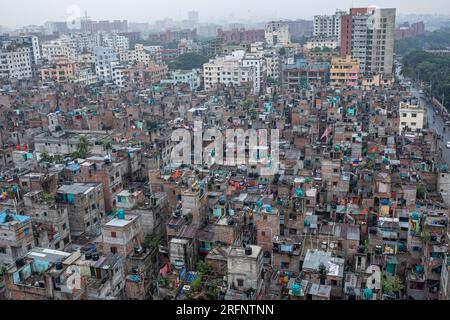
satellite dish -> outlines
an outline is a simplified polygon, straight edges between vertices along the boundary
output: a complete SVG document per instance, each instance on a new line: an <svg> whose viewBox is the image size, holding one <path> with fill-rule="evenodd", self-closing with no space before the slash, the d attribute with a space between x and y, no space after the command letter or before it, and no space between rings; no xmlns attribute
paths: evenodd
<svg viewBox="0 0 450 320"><path fill-rule="evenodd" d="M330 248L333 249L337 246L336 245L335 243L330 243Z"/></svg>

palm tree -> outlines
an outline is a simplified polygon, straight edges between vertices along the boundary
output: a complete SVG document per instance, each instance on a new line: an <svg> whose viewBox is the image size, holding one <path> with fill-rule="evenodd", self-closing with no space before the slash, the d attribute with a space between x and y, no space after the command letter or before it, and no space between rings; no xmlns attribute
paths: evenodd
<svg viewBox="0 0 450 320"><path fill-rule="evenodd" d="M85 158L89 150L89 142L86 136L81 136L77 145L77 149L76 154L77 152L77 157L81 158Z"/></svg>

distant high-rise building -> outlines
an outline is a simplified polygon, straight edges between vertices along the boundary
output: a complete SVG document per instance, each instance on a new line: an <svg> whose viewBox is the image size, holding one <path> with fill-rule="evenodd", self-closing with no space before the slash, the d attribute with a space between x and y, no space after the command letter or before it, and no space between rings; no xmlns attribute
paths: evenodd
<svg viewBox="0 0 450 320"><path fill-rule="evenodd" d="M307 36L313 34L314 26L314 25L313 21L309 20L303 20L301 20L287 21L284 22L288 25L290 34L292 38L299 38L305 36Z"/></svg>
<svg viewBox="0 0 450 320"><path fill-rule="evenodd" d="M277 22L273 21L267 24L265 30L265 36L267 44L272 45L270 46L279 45L289 45L291 42L291 38L289 30L289 26L284 22L280 21Z"/></svg>
<svg viewBox="0 0 450 320"><path fill-rule="evenodd" d="M401 40L407 38L413 37L424 34L425 32L425 26L423 21L422 21L415 23L411 24L407 22L404 23L397 27L395 31L395 40Z"/></svg>
<svg viewBox="0 0 450 320"><path fill-rule="evenodd" d="M199 13L196 11L189 11L188 14L188 18L189 22L190 22L194 24L198 24L199 22Z"/></svg>
<svg viewBox="0 0 450 320"><path fill-rule="evenodd" d="M222 40L223 43L228 44L239 44L243 43L247 44L255 42L263 42L265 39L265 30L249 30L241 29L237 30L237 29L229 31L224 31L220 28L217 32L217 37Z"/></svg>
<svg viewBox="0 0 450 320"><path fill-rule="evenodd" d="M26 46L30 48L32 56L32 63L37 64L41 58L41 54L39 38L34 35L30 35L12 36L6 35L4 36L0 36L0 47L4 47L6 46L13 45Z"/></svg>
<svg viewBox="0 0 450 320"><path fill-rule="evenodd" d="M46 29L47 34L52 34L57 33L62 34L66 34L70 33L70 29L68 27L67 22L46 22L44 25L45 31Z"/></svg>
<svg viewBox="0 0 450 320"><path fill-rule="evenodd" d="M126 20L120 21L122 20L106 21L96 21L90 20L90 18L86 16L81 21L81 31L86 32L92 33L101 32L128 32L128 21Z"/></svg>
<svg viewBox="0 0 450 320"><path fill-rule="evenodd" d="M32 52L30 48L26 45L19 45L13 44L0 49L0 78L19 79L24 79L32 77Z"/></svg>
<svg viewBox="0 0 450 320"><path fill-rule="evenodd" d="M349 55L359 60L361 73L366 74L392 74L393 69L394 38L396 9L371 7L367 8L354 8L350 9L350 13L341 17L341 29L340 48L342 57Z"/></svg>
<svg viewBox="0 0 450 320"><path fill-rule="evenodd" d="M341 28L341 17L347 13L344 11L337 10L334 15L318 15L314 17L314 31L313 33L315 37L323 36L324 37L333 37L340 38Z"/></svg>

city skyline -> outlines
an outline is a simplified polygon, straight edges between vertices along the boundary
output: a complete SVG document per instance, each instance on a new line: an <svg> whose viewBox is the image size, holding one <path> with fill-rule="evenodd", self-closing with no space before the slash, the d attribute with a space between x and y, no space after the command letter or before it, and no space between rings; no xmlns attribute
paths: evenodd
<svg viewBox="0 0 450 320"><path fill-rule="evenodd" d="M150 23L167 18L175 20L186 20L188 11L198 11L201 22L215 22L226 19L262 21L273 19L312 19L314 15L325 14L332 14L336 8L347 10L351 7L376 6L383 7L397 7L397 14L409 14L417 12L424 14L450 14L450 2L443 0L435 0L425 3L417 3L413 5L399 0L391 1L341 0L337 1L325 0L317 0L314 5L309 4L305 7L301 2L289 0L280 0L276 9L269 5L261 5L257 0L247 0L243 3L235 0L231 0L224 3L216 3L212 9L209 5L210 1L200 0L187 2L179 0L170 0L171 6L164 5L158 0L147 3L138 0L122 1L110 1L98 0L93 2L84 0L75 1L71 0L61 0L56 4L52 1L47 0L39 1L20 0L15 2L3 1L0 5L0 17L1 25L8 27L19 27L27 25L41 25L48 21L65 21L78 12L83 16L87 12L90 17L95 20L107 20L126 19L133 22L143 22ZM176 13L172 8L177 8ZM27 8L26 12L22 8ZM439 8L438 13L435 8Z"/></svg>

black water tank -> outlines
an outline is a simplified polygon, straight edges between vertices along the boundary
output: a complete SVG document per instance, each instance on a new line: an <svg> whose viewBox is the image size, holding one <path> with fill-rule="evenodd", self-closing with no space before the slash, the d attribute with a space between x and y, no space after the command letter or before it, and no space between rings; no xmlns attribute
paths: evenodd
<svg viewBox="0 0 450 320"><path fill-rule="evenodd" d="M101 256L97 253L93 253L95 254L92 254L92 260L94 261L98 261L100 257Z"/></svg>
<svg viewBox="0 0 450 320"><path fill-rule="evenodd" d="M246 246L245 251L245 255L249 256L252 255L252 247L250 246Z"/></svg>
<svg viewBox="0 0 450 320"><path fill-rule="evenodd" d="M86 261L87 260L91 260L92 258L92 254L90 253L86 253L85 256Z"/></svg>
<svg viewBox="0 0 450 320"><path fill-rule="evenodd" d="M22 259L17 259L15 263L17 268L20 268L24 266L25 264L24 260Z"/></svg>
<svg viewBox="0 0 450 320"><path fill-rule="evenodd" d="M55 266L56 270L62 270L63 268L63 263L61 262L57 262Z"/></svg>

